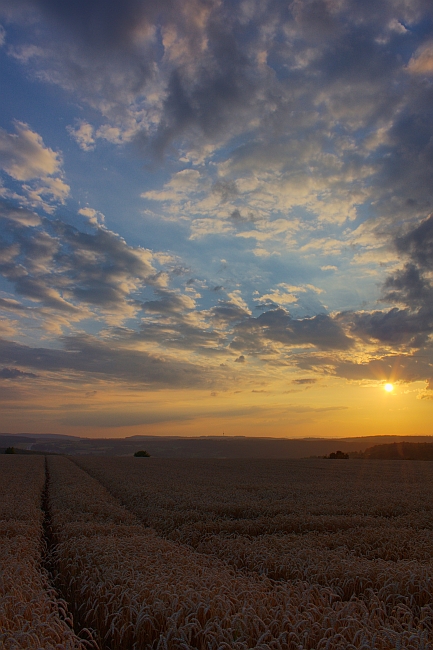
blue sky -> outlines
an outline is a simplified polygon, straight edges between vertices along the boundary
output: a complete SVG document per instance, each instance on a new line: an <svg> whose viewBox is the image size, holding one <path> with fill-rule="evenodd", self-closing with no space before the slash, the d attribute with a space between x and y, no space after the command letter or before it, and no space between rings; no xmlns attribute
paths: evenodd
<svg viewBox="0 0 433 650"><path fill-rule="evenodd" d="M433 269L433 8L427 0L364 2L346 0L242 1L192 0L188 2L19 0L0 3L1 44L0 183L0 375L4 431L54 431L87 435L179 434L324 435L364 430L429 432L432 393ZM386 404L378 390L386 380L396 385Z"/></svg>

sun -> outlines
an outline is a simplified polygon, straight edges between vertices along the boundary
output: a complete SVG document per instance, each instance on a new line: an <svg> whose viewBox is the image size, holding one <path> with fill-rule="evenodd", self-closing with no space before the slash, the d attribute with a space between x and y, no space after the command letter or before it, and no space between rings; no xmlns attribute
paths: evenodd
<svg viewBox="0 0 433 650"><path fill-rule="evenodd" d="M386 383L384 386L385 391L387 392L391 392L395 389L394 388L393 384L389 383Z"/></svg>

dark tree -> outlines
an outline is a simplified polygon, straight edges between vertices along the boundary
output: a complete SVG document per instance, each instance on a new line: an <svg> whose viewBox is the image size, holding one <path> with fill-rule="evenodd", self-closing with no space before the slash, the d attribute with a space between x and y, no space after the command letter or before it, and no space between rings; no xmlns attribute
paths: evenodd
<svg viewBox="0 0 433 650"><path fill-rule="evenodd" d="M134 453L134 457L150 457L150 455L147 451L143 450L141 450Z"/></svg>
<svg viewBox="0 0 433 650"><path fill-rule="evenodd" d="M6 447L5 454L15 454L16 452L15 448L13 447L8 447L7 449Z"/></svg>
<svg viewBox="0 0 433 650"><path fill-rule="evenodd" d="M329 459L348 459L349 457L349 455L339 450L337 452L333 452L329 455Z"/></svg>

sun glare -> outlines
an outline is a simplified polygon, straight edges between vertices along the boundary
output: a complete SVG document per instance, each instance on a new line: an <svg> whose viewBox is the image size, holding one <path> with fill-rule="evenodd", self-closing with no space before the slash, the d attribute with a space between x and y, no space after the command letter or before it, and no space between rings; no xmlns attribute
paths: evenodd
<svg viewBox="0 0 433 650"><path fill-rule="evenodd" d="M384 386L385 391L387 392L391 392L395 389L394 388L393 384L389 383L386 383Z"/></svg>

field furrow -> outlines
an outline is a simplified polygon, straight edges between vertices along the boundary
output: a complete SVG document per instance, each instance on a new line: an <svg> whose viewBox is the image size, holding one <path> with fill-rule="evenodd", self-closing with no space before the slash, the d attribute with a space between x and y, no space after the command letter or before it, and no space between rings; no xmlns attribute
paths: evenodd
<svg viewBox="0 0 433 650"><path fill-rule="evenodd" d="M45 481L44 457L11 456L0 457L0 648L7 650L35 649L84 650L85 646L71 629L71 623L65 602L60 599L50 584L47 573L43 566L43 554L46 550L43 538L43 523L44 515L40 505Z"/></svg>

